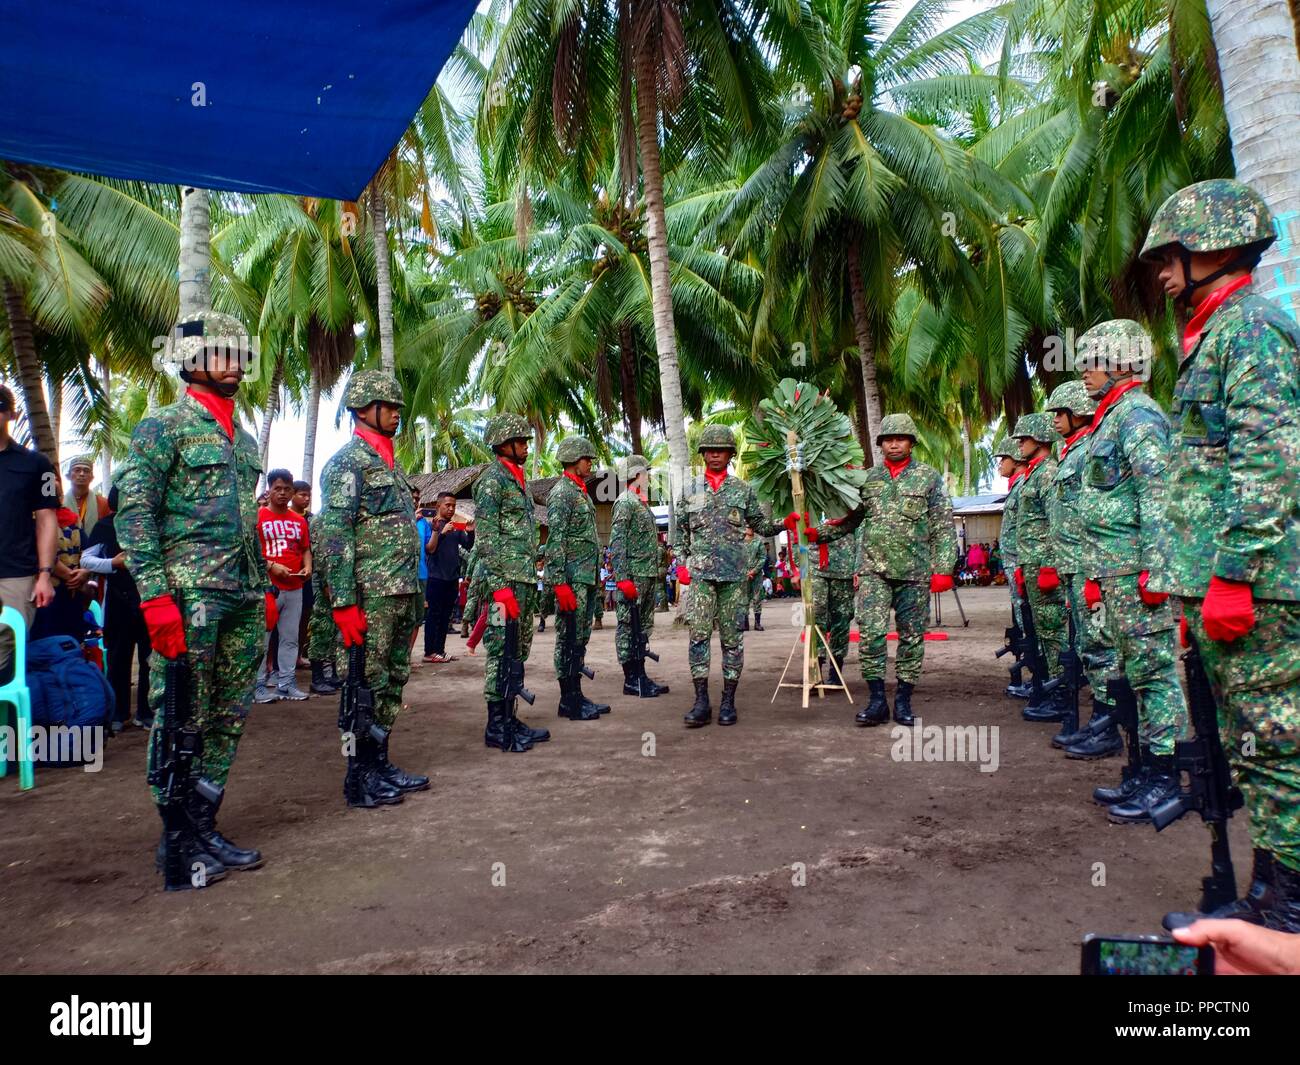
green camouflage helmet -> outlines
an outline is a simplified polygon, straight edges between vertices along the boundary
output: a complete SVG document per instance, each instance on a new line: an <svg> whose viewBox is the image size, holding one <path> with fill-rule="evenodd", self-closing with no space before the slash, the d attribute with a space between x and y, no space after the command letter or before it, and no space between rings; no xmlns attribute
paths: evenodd
<svg viewBox="0 0 1300 1065"><path fill-rule="evenodd" d="M1050 445L1058 440L1059 436L1052 427L1049 415L1044 413L1031 413L1023 415L1019 418L1011 435L1014 439L1019 440L1029 438L1041 443Z"/></svg>
<svg viewBox="0 0 1300 1065"><path fill-rule="evenodd" d="M719 424L710 424L703 427L697 447L698 453L709 449L720 450L727 449L734 453L737 449L733 432L728 426Z"/></svg>
<svg viewBox="0 0 1300 1065"><path fill-rule="evenodd" d="M242 355L247 368L247 353L252 350L252 341L244 324L235 315L209 310L198 318L176 324L170 336L166 351L166 368L179 372L206 368L199 363L199 356L209 347Z"/></svg>
<svg viewBox="0 0 1300 1065"><path fill-rule="evenodd" d="M518 414L509 412L496 415L489 419L484 430L483 439L486 446L494 448L516 439L530 440L532 436L532 428L526 419Z"/></svg>
<svg viewBox="0 0 1300 1065"><path fill-rule="evenodd" d="M1018 449L1010 437L1004 435L996 443L992 456L996 459L1004 457L1019 461L1021 457Z"/></svg>
<svg viewBox="0 0 1300 1065"><path fill-rule="evenodd" d="M639 454L632 454L620 460L618 464L618 476L625 481L630 481L636 478L640 472L650 469L650 464L646 458Z"/></svg>
<svg viewBox="0 0 1300 1065"><path fill-rule="evenodd" d="M1054 389L1045 405L1045 410L1049 412L1063 410L1080 418L1089 418L1095 412L1096 404L1089 396L1081 380L1070 380L1059 385Z"/></svg>
<svg viewBox="0 0 1300 1065"><path fill-rule="evenodd" d="M574 463L583 458L596 459L596 451L593 444L585 437L577 435L567 437L558 444L556 451L556 459L563 465Z"/></svg>
<svg viewBox="0 0 1300 1065"><path fill-rule="evenodd" d="M878 445L885 436L909 436L915 443L918 438L918 433L915 423L909 414L887 414L882 418L879 430L875 439Z"/></svg>
<svg viewBox="0 0 1300 1065"><path fill-rule="evenodd" d="M1167 198L1154 215L1140 257L1147 262L1159 262L1162 249L1172 244L1179 244L1190 252L1208 252L1236 248L1256 247L1261 251L1277 239L1272 216L1267 204L1255 190L1243 182L1232 179L1212 179L1187 186Z"/></svg>
<svg viewBox="0 0 1300 1065"><path fill-rule="evenodd" d="M365 370L353 374L344 395L344 407L350 410L362 409L375 402L381 402L403 407L404 401L400 384L392 375L380 370Z"/></svg>
<svg viewBox="0 0 1300 1065"><path fill-rule="evenodd" d="M1152 341L1144 328L1134 320L1116 319L1099 323L1083 333L1076 342L1075 366L1078 370L1093 369L1144 371L1151 363L1153 355Z"/></svg>

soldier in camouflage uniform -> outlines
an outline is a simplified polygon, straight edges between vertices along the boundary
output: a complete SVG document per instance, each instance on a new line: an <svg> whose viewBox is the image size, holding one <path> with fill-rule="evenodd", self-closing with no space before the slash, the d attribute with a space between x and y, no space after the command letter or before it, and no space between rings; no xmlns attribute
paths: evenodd
<svg viewBox="0 0 1300 1065"><path fill-rule="evenodd" d="M269 586L256 534L256 488L260 472L257 444L234 417L234 397L245 370L238 354L249 350L245 327L233 316L209 311L200 319L179 325L168 358L188 386L184 396L144 418L134 430L128 456L117 476L120 505L115 524L128 567L138 585L142 611L154 651L168 660L185 653L192 668L191 723L202 739L193 773L224 789L250 707L265 638ZM215 828L219 805L192 791L186 802L192 828L185 834L186 866L202 863L207 885L223 877L227 869L249 870L264 863L259 851L237 847ZM150 773L161 755L165 669L150 670L150 701L153 717L148 756ZM156 804L163 799L159 787L150 790Z"/></svg>
<svg viewBox="0 0 1300 1065"><path fill-rule="evenodd" d="M418 575L420 550L411 487L393 453L393 441L404 404L400 383L386 372L371 370L355 372L344 393L344 405L353 415L354 435L326 464L322 472L323 506L319 517L321 550L331 602L331 614L346 647L365 644L365 679L373 691L375 723L391 731L402 705L402 690L410 674L410 642L423 614ZM404 794L429 788L429 777L405 772L389 760L387 738L380 746L356 742L355 757L349 757L343 792L349 807L368 808L401 802Z"/></svg>
<svg viewBox="0 0 1300 1065"><path fill-rule="evenodd" d="M644 655L632 647L631 603L636 601L644 643L648 642L654 626L655 599L661 553L656 523L648 502L649 463L642 455L634 454L620 462L619 476L627 485L613 504L610 543L610 564L619 595L616 604L616 651L625 673L624 693L650 699L669 692L668 686L660 686L646 675Z"/></svg>
<svg viewBox="0 0 1300 1065"><path fill-rule="evenodd" d="M848 650L851 625L855 610L855 572L858 553L858 542L856 538L842 537L827 543L819 543L817 550L817 561L812 573L812 585L815 623L828 638L838 672L826 670L823 645L817 648L823 678L834 684L842 673Z"/></svg>
<svg viewBox="0 0 1300 1065"><path fill-rule="evenodd" d="M792 513L783 521L769 522L763 514L752 486L726 472L736 449L734 435L726 425L705 425L697 444L706 464L704 476L693 476L684 486L676 510L677 583L691 588L686 611L690 636L689 659L696 700L684 719L687 727L701 727L713 720L708 691L712 629L717 620L722 650L723 693L718 720L720 725L736 724L735 694L743 666L743 638L741 625L747 611L747 566L744 536L747 523L760 536L772 536L783 527L796 530L798 517Z"/></svg>
<svg viewBox="0 0 1300 1065"><path fill-rule="evenodd" d="M1088 607L1104 604L1105 623L1116 650L1116 670L1128 679L1137 701L1143 771L1118 789L1099 789L1093 794L1097 801L1111 804L1107 816L1115 823L1149 822L1151 809L1176 793L1179 782L1173 767L1174 743L1187 735L1187 712L1174 661L1174 620L1168 595L1148 587L1161 577L1167 563L1161 545L1166 539L1165 510L1170 425L1159 405L1140 389L1149 363L1151 343L1142 327L1131 320L1114 320L1092 327L1079 338L1077 362L1090 396L1099 402L1087 443L1080 504L1086 534L1080 560Z"/></svg>
<svg viewBox="0 0 1300 1065"><path fill-rule="evenodd" d="M754 631L764 631L761 621L762 605L764 598L764 571L767 559L766 548L763 540L754 535L754 529L746 529L746 576L749 589L748 606L743 630L748 631L748 612L754 613Z"/></svg>
<svg viewBox="0 0 1300 1065"><path fill-rule="evenodd" d="M324 577L325 566L316 566L311 577L315 605L308 622L307 653L312 675L310 689L313 694L334 694L343 686L337 672L338 629L333 619L329 589ZM320 543L320 513L309 520L309 535L312 543Z"/></svg>
<svg viewBox="0 0 1300 1065"><path fill-rule="evenodd" d="M1020 455L1020 447L1008 436L1004 436L995 447L994 455L999 461L999 473L1008 480L1008 492L1005 499L1000 531L1000 544L1004 573L1006 573L1014 627L1023 633L1023 625L1017 587L1014 578L1017 560L1015 530L1018 513L1020 496L1023 489L1024 462ZM1012 697L1028 698L1032 691L1032 685L1026 681L1019 684L1009 684L1005 692Z"/></svg>
<svg viewBox="0 0 1300 1065"><path fill-rule="evenodd" d="M1016 515L1015 546L1018 564L1012 572L1017 594L1029 604L1045 670L1049 678L1060 676L1060 653L1066 642L1065 600L1056 566L1057 549L1051 534L1049 511L1054 494L1053 484L1058 467L1051 448L1058 439L1047 414L1035 413L1021 416L1010 436L1020 444L1022 458L1026 463ZM1022 711L1022 717L1027 721L1058 722L1065 716L1060 696L1064 691L1060 687L1042 704L1031 704Z"/></svg>
<svg viewBox="0 0 1300 1065"><path fill-rule="evenodd" d="M582 671L598 600L604 596L599 580L600 554L594 505L585 484L597 452L589 440L575 434L558 443L556 455L564 471L546 499L548 536L544 552L544 582L554 590L556 609L554 664L561 691L558 715L573 721L594 720L611 709L608 705L595 703L586 697L581 688Z"/></svg>
<svg viewBox="0 0 1300 1065"><path fill-rule="evenodd" d="M538 604L537 573L538 537L532 499L527 490L523 469L533 432L527 420L517 414L505 413L492 416L484 429L484 441L497 457L474 484L477 559L483 599L489 603L486 645L484 690L488 712L485 745L517 754L551 738L548 730L531 728L517 718L515 700L506 699L501 674L506 619L518 621L518 657L526 663L533 639L533 615Z"/></svg>
<svg viewBox="0 0 1300 1065"><path fill-rule="evenodd" d="M1084 594L1085 577L1080 573L1081 559L1088 548L1080 502L1089 433L1096 404L1081 381L1072 380L1059 385L1050 396L1045 408L1053 415L1055 431L1063 437L1049 513L1057 563L1073 629L1073 652L1092 691L1093 705L1091 719L1080 730L1076 701L1066 706L1061 730L1052 740L1052 746L1065 749L1068 758L1091 760L1119 753L1123 748L1114 706L1109 703L1106 683L1115 666L1115 655L1101 615L1088 610Z"/></svg>
<svg viewBox="0 0 1300 1065"><path fill-rule="evenodd" d="M1175 433L1171 455L1165 573L1151 585L1179 596L1216 696L1222 744L1245 798L1255 858L1249 896L1210 915L1243 919L1285 931L1300 932L1300 364L1300 329L1282 307L1252 290L1252 270L1276 234L1268 205L1252 188L1238 181L1217 180L1191 185L1172 196L1156 213L1141 255L1161 265L1160 278L1168 292L1194 311L1185 333L1172 413Z"/></svg>
<svg viewBox="0 0 1300 1065"><path fill-rule="evenodd" d="M856 714L857 725L870 726L887 722L890 712L885 692L889 610L895 614L899 639L895 667L897 685L893 720L907 726L913 722L910 697L921 672L930 593L953 589L951 570L957 547L951 502L938 472L910 457L918 432L909 414L890 414L882 418L877 442L883 449L885 465L871 468L861 490L861 504L849 515L808 531L809 541L831 543L863 526L856 569L859 579L857 613L860 631L859 651L862 675L870 690L870 702Z"/></svg>

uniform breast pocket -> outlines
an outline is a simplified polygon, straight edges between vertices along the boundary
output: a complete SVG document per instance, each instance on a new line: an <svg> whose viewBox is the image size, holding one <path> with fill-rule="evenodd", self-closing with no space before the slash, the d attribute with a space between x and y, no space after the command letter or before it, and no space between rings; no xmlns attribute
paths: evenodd
<svg viewBox="0 0 1300 1065"><path fill-rule="evenodd" d="M391 472L386 470L367 470L363 472L362 501L365 508L370 514L384 514L396 512L402 508L395 478Z"/></svg>
<svg viewBox="0 0 1300 1065"><path fill-rule="evenodd" d="M252 499L255 495L262 471L260 461L257 457L240 454L237 459L237 465L241 498Z"/></svg>
<svg viewBox="0 0 1300 1065"><path fill-rule="evenodd" d="M229 492L231 475L229 451L220 444L205 442L181 446L179 453L180 462L174 487L183 498L196 501L206 500Z"/></svg>
<svg viewBox="0 0 1300 1065"><path fill-rule="evenodd" d="M927 509L927 496L923 493L906 493L900 497L901 510L904 516L912 520L918 520L925 516Z"/></svg>
<svg viewBox="0 0 1300 1065"><path fill-rule="evenodd" d="M1121 461L1117 442L1112 440L1097 441L1089 454L1086 469L1086 480L1090 487L1105 491L1110 490L1117 486L1121 478Z"/></svg>
<svg viewBox="0 0 1300 1065"><path fill-rule="evenodd" d="M1212 373L1193 371L1182 380L1176 390L1177 413L1175 423L1184 446L1215 448L1226 446L1226 411L1217 376Z"/></svg>

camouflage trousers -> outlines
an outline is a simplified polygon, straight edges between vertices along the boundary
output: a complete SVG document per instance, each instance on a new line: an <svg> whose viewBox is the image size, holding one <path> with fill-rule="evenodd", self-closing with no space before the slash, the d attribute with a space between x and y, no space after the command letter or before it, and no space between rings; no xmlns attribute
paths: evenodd
<svg viewBox="0 0 1300 1065"><path fill-rule="evenodd" d="M367 625L365 636L366 680L373 693L375 722L391 730L402 706L402 692L410 674L411 639L423 618L423 597L420 593L386 596L366 596L363 591L360 598Z"/></svg>
<svg viewBox="0 0 1300 1065"><path fill-rule="evenodd" d="M590 638L597 605L604 591L595 584L573 584L572 588L577 602L577 608L573 611L562 611L557 608L555 624L555 644L553 660L557 679L564 679L577 673L585 658L587 644ZM567 643L571 638L573 642L572 653Z"/></svg>
<svg viewBox="0 0 1300 1065"><path fill-rule="evenodd" d="M1008 583L1009 595L1011 606L1014 625L1023 632L1023 623L1019 598L1018 596L1014 579L1010 579Z"/></svg>
<svg viewBox="0 0 1300 1065"><path fill-rule="evenodd" d="M1061 574L1062 586L1065 590L1070 616L1073 620L1075 636L1074 650L1079 657L1083 674L1096 699L1102 702L1108 702L1105 685L1106 679L1114 674L1116 658L1114 647L1104 623L1102 611L1092 612L1087 609L1084 593L1085 578L1080 574Z"/></svg>
<svg viewBox="0 0 1300 1065"><path fill-rule="evenodd" d="M202 736L202 751L196 767L197 773L224 788L250 708L266 639L264 598L262 594L208 590L172 590L184 623L192 680L190 721ZM148 768L152 771L161 741L166 672L161 661L150 670L149 703L154 716L148 751ZM155 804L161 801L160 789L150 788Z"/></svg>
<svg viewBox="0 0 1300 1065"><path fill-rule="evenodd" d="M689 586L689 596L686 613L689 636L689 663L692 679L707 679L710 671L712 629L716 618L722 651L722 674L724 681L739 680L743 667L743 644L742 625L747 612L748 592L745 580L723 582L695 579Z"/></svg>
<svg viewBox="0 0 1300 1065"><path fill-rule="evenodd" d="M748 611L753 613L756 618L761 614L765 597L762 575L760 574L743 582L747 584L749 598Z"/></svg>
<svg viewBox="0 0 1300 1065"><path fill-rule="evenodd" d="M1287 868L1300 872L1300 604L1269 600L1255 600L1256 626L1248 634L1228 644L1208 639L1203 630L1200 599L1182 600L1189 627L1197 642L1217 703L1221 742L1237 783L1244 794L1252 846L1270 851Z"/></svg>
<svg viewBox="0 0 1300 1065"><path fill-rule="evenodd" d="M896 680L914 683L920 678L924 654L924 632L928 617L929 599L928 582L891 579L875 573L865 572L860 574L857 604L857 615L860 631L859 654L863 679L868 681L885 679L887 660L887 636L891 608L895 614L898 636L898 646L895 664Z"/></svg>
<svg viewBox="0 0 1300 1065"><path fill-rule="evenodd" d="M505 611L490 598L496 589L486 589L484 599L488 606L488 623L485 630L484 643L486 647L484 694L489 703L500 700L503 692L498 680L505 643ZM508 586L513 590L519 608L518 627L518 654L521 661L526 662L529 656L533 639L538 598L538 592L535 581L525 582L513 582Z"/></svg>
<svg viewBox="0 0 1300 1065"><path fill-rule="evenodd" d="M855 592L852 578L831 578L814 575L812 585L815 623L826 635L834 655L841 664L845 661L849 648L850 630L855 608Z"/></svg>
<svg viewBox="0 0 1300 1065"><path fill-rule="evenodd" d="M628 662L633 658L631 615L630 605L624 599L621 592L615 592L617 624L615 642L617 656L620 663ZM653 577L638 577L634 579L638 590L639 620L644 637L647 642L652 634L654 626L654 612L657 580Z"/></svg>
<svg viewBox="0 0 1300 1065"><path fill-rule="evenodd" d="M1023 567L1025 592L1029 602L1035 628L1048 676L1055 677L1060 675L1060 653L1068 638L1066 619L1067 602L1062 585L1048 592L1039 591L1037 584L1038 567Z"/></svg>
<svg viewBox="0 0 1300 1065"><path fill-rule="evenodd" d="M1155 606L1144 603L1139 595L1137 574L1099 579L1105 625L1116 652L1114 672L1127 678L1136 698L1139 722L1139 741L1157 755L1173 755L1176 740L1188 737L1188 714L1185 699L1178 680L1175 659L1175 636L1172 606L1169 600Z"/></svg>
<svg viewBox="0 0 1300 1065"><path fill-rule="evenodd" d="M327 588L323 583L315 583L315 601L308 624L307 657L312 662L321 661L338 666L337 655L340 642L338 629L332 617L332 604Z"/></svg>

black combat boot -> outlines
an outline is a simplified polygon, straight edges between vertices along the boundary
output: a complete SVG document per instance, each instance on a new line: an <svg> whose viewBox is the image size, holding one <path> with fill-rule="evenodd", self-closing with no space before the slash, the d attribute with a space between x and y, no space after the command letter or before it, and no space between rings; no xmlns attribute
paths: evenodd
<svg viewBox="0 0 1300 1065"><path fill-rule="evenodd" d="M580 672L574 679L575 689L584 711L594 709L598 715L608 714L612 709L611 705L598 703L591 700L583 693L581 685L582 685L583 676Z"/></svg>
<svg viewBox="0 0 1300 1065"><path fill-rule="evenodd" d="M376 765L378 775L381 779L399 792L423 791L429 788L431 780L426 776L408 773L391 763L388 756L389 736L379 746Z"/></svg>
<svg viewBox="0 0 1300 1065"><path fill-rule="evenodd" d="M915 720L911 710L911 697L914 687L911 682L897 681L895 700L893 712L893 719L896 723L906 726L911 726Z"/></svg>
<svg viewBox="0 0 1300 1065"><path fill-rule="evenodd" d="M1187 926L1202 918L1223 919L1239 919L1252 924L1261 925L1265 923L1265 912L1272 909L1276 902L1274 886L1275 864L1272 852L1256 847L1253 853L1253 865L1251 882L1245 897L1234 900L1207 913L1180 911L1167 913L1162 920L1163 927L1168 931Z"/></svg>
<svg viewBox="0 0 1300 1065"><path fill-rule="evenodd" d="M332 659L325 660L323 673L325 680L336 692L341 690L344 685L343 679L339 677L335 663Z"/></svg>
<svg viewBox="0 0 1300 1065"><path fill-rule="evenodd" d="M377 765L378 746L368 737L363 740L359 738L355 741L357 745L355 754L347 759L347 767L343 789L346 803L349 807L367 809L385 805L394 805L403 802L402 793L379 776Z"/></svg>
<svg viewBox="0 0 1300 1065"><path fill-rule="evenodd" d="M739 680L724 680L724 688L717 721L720 726L737 724L737 714L735 704L735 695Z"/></svg>
<svg viewBox="0 0 1300 1065"><path fill-rule="evenodd" d="M1065 704L1060 729L1056 735L1052 737L1051 743L1053 747L1060 748L1066 745L1062 741L1066 738L1080 734L1079 721L1079 712L1077 706L1072 701L1064 700Z"/></svg>
<svg viewBox="0 0 1300 1065"><path fill-rule="evenodd" d="M1064 752L1067 758L1077 760L1097 760L1123 753L1125 745L1118 726L1112 719L1109 724L1105 726L1099 731L1088 730L1082 733L1082 739L1064 748Z"/></svg>
<svg viewBox="0 0 1300 1065"><path fill-rule="evenodd" d="M1110 806L1127 801L1145 784L1149 770L1150 755L1149 748L1144 745L1140 747L1139 767L1133 772L1127 765L1124 769L1121 782L1118 786L1110 788L1099 787L1093 791L1093 800L1100 805Z"/></svg>
<svg viewBox="0 0 1300 1065"><path fill-rule="evenodd" d="M645 674L645 659L627 661L624 665L625 675L624 694L635 695L641 698L653 698L669 692L669 687L665 685L659 685Z"/></svg>
<svg viewBox="0 0 1300 1065"><path fill-rule="evenodd" d="M584 704L576 678L568 677L559 680L561 695L558 710L558 716L574 721L583 721L598 720L599 714L595 708L595 704Z"/></svg>
<svg viewBox="0 0 1300 1065"><path fill-rule="evenodd" d="M542 728L532 728L522 721L517 715L517 702L511 706L511 725L516 735L521 737L531 745L548 741L551 737L549 730Z"/></svg>
<svg viewBox="0 0 1300 1065"><path fill-rule="evenodd" d="M1064 749L1081 742L1093 735L1108 730L1115 722L1113 717L1114 707L1098 700L1094 694L1091 715L1087 722L1068 734L1064 727L1051 741L1053 746Z"/></svg>
<svg viewBox="0 0 1300 1065"><path fill-rule="evenodd" d="M1149 823L1151 819L1151 810L1163 804L1178 795L1180 788L1179 776L1175 768L1173 755L1152 755L1150 757L1150 769L1145 781L1128 800L1112 806L1108 809L1108 820L1115 824Z"/></svg>
<svg viewBox="0 0 1300 1065"><path fill-rule="evenodd" d="M311 660L311 677L310 690L311 694L326 695L335 693L338 689L330 682L325 673L325 661L319 660Z"/></svg>
<svg viewBox="0 0 1300 1065"><path fill-rule="evenodd" d="M1054 689L1039 703L1032 702L1022 710L1022 719L1029 722L1042 723L1064 722L1068 694L1063 677Z"/></svg>
<svg viewBox="0 0 1300 1065"><path fill-rule="evenodd" d="M241 871L259 868L265 861L258 850L240 848L226 838L216 829L215 822L219 804L208 801L196 792L191 792L188 799L187 806L196 837L203 850L215 858L228 870Z"/></svg>
<svg viewBox="0 0 1300 1065"><path fill-rule="evenodd" d="M622 663L625 679L623 689L625 695L640 696L640 677L636 660L630 660Z"/></svg>
<svg viewBox="0 0 1300 1065"><path fill-rule="evenodd" d="M1007 695L1015 698L1028 699L1032 696L1032 684L1028 682L1018 683L1020 684L1013 683L1008 685L1005 691Z"/></svg>
<svg viewBox="0 0 1300 1065"><path fill-rule="evenodd" d="M194 865L199 862L204 870L198 886L206 886L221 880L226 876L227 870L221 862L204 848L191 826L187 826L181 833L183 867L188 880L165 890L184 890L196 886L193 882ZM158 872L164 872L164 863L166 836L166 820L164 815L164 831L156 850L155 867ZM158 812L163 816L161 805Z"/></svg>
<svg viewBox="0 0 1300 1065"><path fill-rule="evenodd" d="M763 626L761 623L761 610L754 610L754 617L755 621L754 626L755 631L765 631Z"/></svg>
<svg viewBox="0 0 1300 1065"><path fill-rule="evenodd" d="M511 709L507 701L488 701L488 719L484 735L485 746L496 748L508 753L522 753L532 749L533 743L529 738L517 729Z"/></svg>
<svg viewBox="0 0 1300 1065"><path fill-rule="evenodd" d="M855 717L855 723L860 726L872 726L885 723L889 720L890 712L885 693L885 682L883 678L868 680L870 692L870 699L867 706L858 711Z"/></svg>
<svg viewBox="0 0 1300 1065"><path fill-rule="evenodd" d="M1274 904L1265 911L1264 925L1273 930L1291 933L1300 933L1300 871L1292 869L1275 860L1274 865L1274 881L1275 899Z"/></svg>
<svg viewBox="0 0 1300 1065"><path fill-rule="evenodd" d="M707 678L694 678L695 701L691 709L685 716L685 724L690 728L701 727L709 724L712 719L711 705L709 699Z"/></svg>

